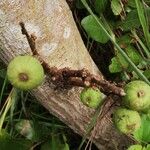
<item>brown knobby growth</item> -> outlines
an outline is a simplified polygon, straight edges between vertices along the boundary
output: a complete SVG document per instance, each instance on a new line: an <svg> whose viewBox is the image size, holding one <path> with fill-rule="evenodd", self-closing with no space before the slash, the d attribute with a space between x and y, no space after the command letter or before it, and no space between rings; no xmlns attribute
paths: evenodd
<svg viewBox="0 0 150 150"><path fill-rule="evenodd" d="M37 56L42 65L46 72L50 75L51 79L52 82L56 85L62 86L65 87L75 86L84 87L94 87L92 86L99 88L103 93L107 94L107 95L112 93L113 94L121 96L124 96L125 94L124 90L120 87L116 86L116 84L114 83L110 83L109 81L102 79L99 78L101 77L92 74L87 70L83 68L82 70L72 70L69 68L58 69L55 67L50 67L38 53L37 48L36 50L36 45L35 40L36 42L36 36L34 35L29 35L27 29L26 31L25 24L22 22L20 22L21 30L22 30L22 34L26 35L26 37L30 46L33 55Z"/></svg>

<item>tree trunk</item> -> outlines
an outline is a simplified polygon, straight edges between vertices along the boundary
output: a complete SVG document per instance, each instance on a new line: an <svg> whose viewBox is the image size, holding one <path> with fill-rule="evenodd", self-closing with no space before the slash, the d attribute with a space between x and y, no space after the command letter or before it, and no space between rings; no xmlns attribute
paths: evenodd
<svg viewBox="0 0 150 150"><path fill-rule="evenodd" d="M19 22L24 22L27 30L30 34L33 34L37 37L36 42L37 49L41 57L52 67L54 66L60 68L68 67L72 69L81 69L85 68L89 70L92 74L98 74L102 77L96 66L93 62L83 43L75 24L70 10L65 0L1 0L0 3L0 58L6 65L14 57L17 55L31 54L31 50L25 35L22 34L21 29ZM71 89L67 90L64 89L60 90L55 90L53 84L49 84L46 80L43 85L36 89L31 91L31 92L43 106L49 110L49 112L56 116L71 128L77 133L81 135L85 134L85 128L90 121L94 113L94 110L87 107L82 104L79 99L79 95L81 88L75 87ZM99 149L104 150L114 150L116 146L118 149L122 150L124 146L128 145L129 142L125 136L118 134L114 128L112 124L110 116L113 110L113 107L106 115L104 118L98 120L95 128L96 132L93 135L93 140ZM112 99L108 101L107 105L112 105Z"/></svg>

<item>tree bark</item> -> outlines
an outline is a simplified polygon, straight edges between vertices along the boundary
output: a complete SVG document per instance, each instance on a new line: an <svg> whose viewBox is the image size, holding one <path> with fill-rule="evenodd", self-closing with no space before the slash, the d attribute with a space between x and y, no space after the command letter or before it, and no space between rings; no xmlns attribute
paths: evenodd
<svg viewBox="0 0 150 150"><path fill-rule="evenodd" d="M103 77L92 60L83 43L74 21L70 10L65 0L1 0L0 3L0 59L7 65L11 59L17 55L31 54L31 50L25 35L22 34L21 29L19 22L24 22L27 30L30 34L34 34L36 37L36 44L38 52L43 59L52 67L54 66L60 68L68 67L72 69L81 69L86 68L92 73ZM67 90L64 89L60 90L55 90L53 84L49 84L46 78L44 84L31 92L44 107L48 109L50 113L51 113L57 117L61 120L77 133L81 135L85 134L85 128L89 123L95 111L92 109L85 106L81 103L79 99L79 95L81 88L77 87ZM129 142L128 138L118 133L113 126L112 122L110 117L114 108L111 108L104 118L98 118L98 120L95 129L95 135L93 132L93 140L99 149L104 150L113 150L117 148L121 150L130 143ZM112 104L114 100L110 99L107 103L108 106Z"/></svg>

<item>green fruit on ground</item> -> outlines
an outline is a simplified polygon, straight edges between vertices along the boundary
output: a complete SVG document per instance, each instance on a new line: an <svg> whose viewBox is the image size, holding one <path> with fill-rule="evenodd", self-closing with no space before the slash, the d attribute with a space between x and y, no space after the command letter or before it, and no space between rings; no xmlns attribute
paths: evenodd
<svg viewBox="0 0 150 150"><path fill-rule="evenodd" d="M123 98L123 102L128 108L138 111L147 111L150 107L150 86L146 83L144 81L136 80L137 81L133 81L129 83L125 86L124 90L126 94Z"/></svg>
<svg viewBox="0 0 150 150"><path fill-rule="evenodd" d="M25 56L18 56L13 59L9 64L7 69L7 73L8 79L14 87L15 87L22 90L29 90L35 88L41 84L43 82L44 78L44 71L42 66L38 60L32 56L27 55Z"/></svg>
<svg viewBox="0 0 150 150"><path fill-rule="evenodd" d="M144 150L142 146L143 145L132 145L126 150Z"/></svg>
<svg viewBox="0 0 150 150"><path fill-rule="evenodd" d="M89 107L93 108L97 108L100 104L102 104L104 98L104 94L100 92L101 91L97 88L90 88L92 87L83 89L80 95L80 98L83 103L84 104Z"/></svg>
<svg viewBox="0 0 150 150"><path fill-rule="evenodd" d="M113 116L113 120L116 127L119 131L125 134L131 134L135 132L141 125L141 118L138 112L136 111L130 110L123 108L119 108L117 109L116 109Z"/></svg>

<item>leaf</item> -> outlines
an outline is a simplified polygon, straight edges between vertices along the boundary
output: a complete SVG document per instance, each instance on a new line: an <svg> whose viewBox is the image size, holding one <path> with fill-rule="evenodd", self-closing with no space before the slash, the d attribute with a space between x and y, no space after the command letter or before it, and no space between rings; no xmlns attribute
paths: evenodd
<svg viewBox="0 0 150 150"><path fill-rule="evenodd" d="M120 25L124 31L126 31L136 28L140 27L140 22L138 16L138 14L136 10L134 10L130 11L127 15L127 16L124 21L121 22Z"/></svg>
<svg viewBox="0 0 150 150"><path fill-rule="evenodd" d="M119 52L117 55L118 56L113 57L111 60L111 64L109 66L109 70L111 73L115 73L120 72L125 69L130 69L132 71L130 68L129 64L127 62L124 58ZM136 50L133 46L130 45L124 49L127 54L134 64L137 65L143 60L141 56ZM120 43L121 45L121 42Z"/></svg>
<svg viewBox="0 0 150 150"><path fill-rule="evenodd" d="M117 55L117 56L112 58L111 62L113 62L109 65L109 69L111 73L116 73L122 71L123 69L127 69L128 68L128 64L124 58L119 52Z"/></svg>
<svg viewBox="0 0 150 150"><path fill-rule="evenodd" d="M122 36L118 38L117 37L117 42L122 49L123 49L127 47L131 44L132 40L131 36L130 36L127 34L126 34Z"/></svg>
<svg viewBox="0 0 150 150"><path fill-rule="evenodd" d="M122 11L121 1L119 0L112 0L111 3L111 8L114 14L115 15L119 15Z"/></svg>
<svg viewBox="0 0 150 150"><path fill-rule="evenodd" d="M109 39L105 33L99 25L95 20L93 17L93 16L90 15L86 17L81 21L81 24L89 36L96 41L105 44L103 43L107 43L109 40Z"/></svg>
<svg viewBox="0 0 150 150"><path fill-rule="evenodd" d="M150 115L145 115L145 114L141 116L141 122L142 120L141 125L141 126L133 135L134 137L137 141L146 143L150 142Z"/></svg>
<svg viewBox="0 0 150 150"><path fill-rule="evenodd" d="M41 124L37 123L39 122L28 120L22 120L20 121L15 125L15 129L22 135L26 137L26 138L35 142L35 141L39 141L45 137L46 136L50 134L50 133L49 129L45 126Z"/></svg>
<svg viewBox="0 0 150 150"><path fill-rule="evenodd" d="M134 47L130 45L131 46L128 46L125 50L127 54L133 62L136 66L137 65L143 60L141 56L138 52Z"/></svg>
<svg viewBox="0 0 150 150"><path fill-rule="evenodd" d="M20 134L24 136L28 139L31 140L33 139L35 132L34 134L34 129L33 129L31 124L33 124L33 122L28 120L20 120L15 126L15 128Z"/></svg>
<svg viewBox="0 0 150 150"><path fill-rule="evenodd" d="M122 68L120 64L117 59L117 57L113 57L111 60L111 64L109 66L109 70L111 73L115 73L123 71L122 70Z"/></svg>
<svg viewBox="0 0 150 150"><path fill-rule="evenodd" d="M0 150L29 150L32 145L32 143L30 141L22 139L12 139L6 131L3 131L0 135Z"/></svg>
<svg viewBox="0 0 150 150"><path fill-rule="evenodd" d="M104 12L105 9L108 3L108 0L96 0L94 5L95 7L96 12L99 14L103 12Z"/></svg>
<svg viewBox="0 0 150 150"><path fill-rule="evenodd" d="M149 79L150 79L150 70L145 70L143 74Z"/></svg>
<svg viewBox="0 0 150 150"><path fill-rule="evenodd" d="M149 62L147 62L147 61L143 59L137 66L138 68L142 70L146 68L147 66L148 68Z"/></svg>
<svg viewBox="0 0 150 150"><path fill-rule="evenodd" d="M141 25L138 15L138 13L136 9L134 9L128 13L126 18L124 19L126 20L121 21L119 24L119 25L124 31L128 31L134 29L135 28L139 28ZM150 23L150 18L149 20L150 16L150 8L145 8L145 12L148 18L148 22Z"/></svg>

